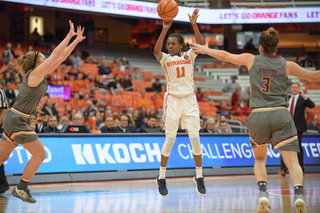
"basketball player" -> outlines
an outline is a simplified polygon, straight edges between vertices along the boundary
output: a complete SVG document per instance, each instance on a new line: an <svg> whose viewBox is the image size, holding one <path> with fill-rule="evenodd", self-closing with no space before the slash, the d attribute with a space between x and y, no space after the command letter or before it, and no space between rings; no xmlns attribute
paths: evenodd
<svg viewBox="0 0 320 213"><path fill-rule="evenodd" d="M279 150L288 169L290 174L290 179L295 193L294 206L297 213L306 213L306 208L303 193L303 174L297 158L297 152L300 152L296 129L291 116L287 108L288 102L286 99L286 88L288 75L293 75L301 79L316 80L320 80L320 71L309 71L301 67L294 62L288 61L276 54L279 37L278 32L272 27L267 30L263 31L259 39L259 53L261 54L256 56L248 53L238 55L229 53L225 51L210 49L205 45L192 44L192 49L196 52L203 54L207 54L220 60L233 63L239 65L243 65L247 66L249 70L251 91L250 102L250 107L253 109L246 124L250 138L251 146L254 152L255 158L254 172L260 191L259 195L258 212L261 213L269 212L268 206L269 202L267 188L267 172L265 167L267 156L267 147L271 144L273 149Z"/></svg>
<svg viewBox="0 0 320 213"><path fill-rule="evenodd" d="M47 90L47 86L45 81L46 75L57 68L70 54L79 42L86 38L83 35L84 29L79 26L75 34L73 24L70 20L70 31L63 41L56 47L48 59L41 53L33 51L30 51L24 55L19 57L18 64L21 68L23 79L19 92L11 109L5 114L3 123L4 127L4 131L0 143L0 165L8 159L12 151L20 144L34 156L27 162L20 183L13 189L12 194L16 197L27 203L35 203L36 199L32 197L28 188L28 184L45 158L46 154L42 143L32 128L28 124L30 114L34 112L40 100L45 94ZM71 38L76 35L77 35L76 39L69 45L68 45Z"/></svg>
<svg viewBox="0 0 320 213"><path fill-rule="evenodd" d="M167 48L170 54L166 54L161 51L165 37L172 24L172 20L168 21L163 21L163 29L155 45L154 54L157 60L159 61L166 76L167 82L167 92L165 93L164 100L163 124L166 134L166 138L161 151L161 165L159 175L157 178L158 188L159 194L164 197L168 196L168 190L166 186L166 181L165 177L167 162L176 139L176 136L179 125L179 120L181 117L182 128L187 129L191 143L196 166L196 175L193 180L196 184L196 189L199 194L203 196L206 194L206 190L202 174L202 151L200 143L199 134L200 127L199 108L194 91L193 74L194 61L197 55L192 50L188 50L183 38L180 34L174 33L169 35L167 41ZM191 17L188 13L190 21L194 31L197 43L202 44L202 39L196 21L198 17L199 9L195 9Z"/></svg>

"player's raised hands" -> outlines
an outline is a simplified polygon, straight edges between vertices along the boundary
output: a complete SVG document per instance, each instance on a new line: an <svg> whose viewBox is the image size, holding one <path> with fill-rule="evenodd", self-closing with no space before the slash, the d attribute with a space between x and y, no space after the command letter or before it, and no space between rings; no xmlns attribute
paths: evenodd
<svg viewBox="0 0 320 213"><path fill-rule="evenodd" d="M87 37L83 36L84 31L84 27L82 28L80 24L77 28L77 36L76 40L79 42L80 42L86 38Z"/></svg>
<svg viewBox="0 0 320 213"><path fill-rule="evenodd" d="M69 21L69 25L70 27L69 34L72 38L75 34L76 35L78 34L74 32L74 25L72 21L70 19Z"/></svg>
<svg viewBox="0 0 320 213"><path fill-rule="evenodd" d="M171 27L173 20L168 20L170 21L163 20L163 28L165 29L169 29Z"/></svg>
<svg viewBox="0 0 320 213"><path fill-rule="evenodd" d="M198 17L199 17L198 12L199 14L200 9L196 8L191 16L190 16L189 12L188 14L190 22L192 25L195 25Z"/></svg>

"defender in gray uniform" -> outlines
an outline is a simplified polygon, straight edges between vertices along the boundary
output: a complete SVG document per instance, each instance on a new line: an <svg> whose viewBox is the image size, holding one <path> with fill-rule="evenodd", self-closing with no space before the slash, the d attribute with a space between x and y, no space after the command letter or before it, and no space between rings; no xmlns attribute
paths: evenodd
<svg viewBox="0 0 320 213"><path fill-rule="evenodd" d="M273 149L280 150L287 150L299 152L299 147L295 125L290 114L287 109L288 102L286 92L287 83L286 68L286 60L280 56L276 56L264 54L256 56L250 70L249 69L251 91L250 100L250 106L253 110L246 124L249 134L252 149L259 146L265 146L272 145Z"/></svg>
<svg viewBox="0 0 320 213"><path fill-rule="evenodd" d="M19 91L19 93L15 100L13 105L10 110L5 114L3 122L4 124L4 131L2 137L2 139L12 142L17 145L26 143L34 141L38 139L38 137L34 130L28 125L28 123L30 116L35 110L40 100L45 94L47 90L45 79L36 87L30 87L28 84L28 75L34 70L32 69L25 73ZM36 56L40 53L35 52Z"/></svg>
<svg viewBox="0 0 320 213"><path fill-rule="evenodd" d="M18 64L21 68L23 79L18 95L9 111L5 114L3 122L4 130L0 143L0 165L8 159L12 151L20 144L31 153L33 157L28 162L24 169L22 177L19 184L13 189L12 194L27 203L35 203L36 199L32 197L28 188L28 184L42 163L46 156L46 154L42 143L32 128L28 124L30 114L34 112L41 98L43 97L47 90L47 86L45 80L44 81L46 75L57 68L71 53L74 49L76 45L84 39L83 34L84 29L79 26L75 34L73 24L70 20L70 31L64 40L57 46L48 59L46 59L42 53L31 51L22 56L18 60ZM68 46L70 39L77 34L76 39Z"/></svg>
<svg viewBox="0 0 320 213"><path fill-rule="evenodd" d="M297 213L306 213L306 206L303 194L303 175L302 170L299 164L296 152L303 151L299 150L296 130L292 119L287 109L286 91L287 75L294 75L301 79L314 80L320 80L320 71L309 71L290 61L286 61L280 56L276 56L277 47L279 40L278 32L273 28L263 31L259 39L259 51L260 55L256 56L248 53L240 54L232 54L225 51L209 49L207 46L195 44L191 45L194 51L204 54L207 54L220 60L230 62L239 65L243 65L247 66L249 70L251 91L250 106L253 110L249 117L246 125L249 133L251 143L255 157L254 173L259 187L259 194L258 213L269 213L269 202L267 188L267 174L265 165L267 158L267 148L270 143L274 149L279 150L285 163L288 168L290 173L290 177L295 193L294 206Z"/></svg>

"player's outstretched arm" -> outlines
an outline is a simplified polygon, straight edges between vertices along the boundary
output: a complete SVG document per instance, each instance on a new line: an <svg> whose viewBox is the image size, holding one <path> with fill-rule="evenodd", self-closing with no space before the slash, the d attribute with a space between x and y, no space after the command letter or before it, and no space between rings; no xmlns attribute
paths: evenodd
<svg viewBox="0 0 320 213"><path fill-rule="evenodd" d="M192 15L188 14L190 22L195 34L196 42L198 44L203 44L202 37L200 33L199 29L196 22L198 17L200 16L198 14L200 10L198 8L196 9L195 9Z"/></svg>
<svg viewBox="0 0 320 213"><path fill-rule="evenodd" d="M161 51L165 37L168 31L172 24L172 20L168 21L163 20L163 28L159 37L155 45L154 50L154 54L157 60L160 61L162 57L162 55Z"/></svg>
<svg viewBox="0 0 320 213"><path fill-rule="evenodd" d="M290 61L287 61L286 64L287 77L289 75L293 75L301 79L316 81L319 81L320 79L320 70L314 71L310 71L306 69L303 68L294 62Z"/></svg>
<svg viewBox="0 0 320 213"><path fill-rule="evenodd" d="M74 32L73 22L69 21L70 26L70 30L69 32L63 41L56 47L52 53L49 58L39 65L29 74L28 79L28 84L30 87L34 87L38 85L41 81L42 82L45 75L50 72L57 68L70 54L78 43L82 41L82 40L86 38L83 36L84 28L80 28L82 27L80 25L77 29L77 33ZM70 40L74 35L77 35L77 38L67 47L68 44Z"/></svg>
<svg viewBox="0 0 320 213"><path fill-rule="evenodd" d="M202 54L206 54L219 60L229 62L238 65L245 65L250 69L253 63L255 56L249 53L237 54L233 54L223 50L219 50L211 49L206 45L202 45L194 43L189 45L192 47L193 51Z"/></svg>

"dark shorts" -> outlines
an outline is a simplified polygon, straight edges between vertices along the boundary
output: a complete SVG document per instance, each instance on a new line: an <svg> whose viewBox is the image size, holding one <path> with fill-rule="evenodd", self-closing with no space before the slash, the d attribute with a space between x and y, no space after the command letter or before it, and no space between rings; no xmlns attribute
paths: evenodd
<svg viewBox="0 0 320 213"><path fill-rule="evenodd" d="M22 114L18 114L11 109L12 110L7 111L4 117L3 122L4 131L2 135L2 139L13 142L17 145L34 141L39 138L38 137L34 130L30 127L28 123L29 119L26 115Z"/></svg>
<svg viewBox="0 0 320 213"><path fill-rule="evenodd" d="M272 148L276 150L280 150L293 151L300 152L296 128L292 118L287 108L283 107L271 107L269 108L264 108L254 109L250 115L246 124L250 138L251 148L262 146L266 146L272 143Z"/></svg>

